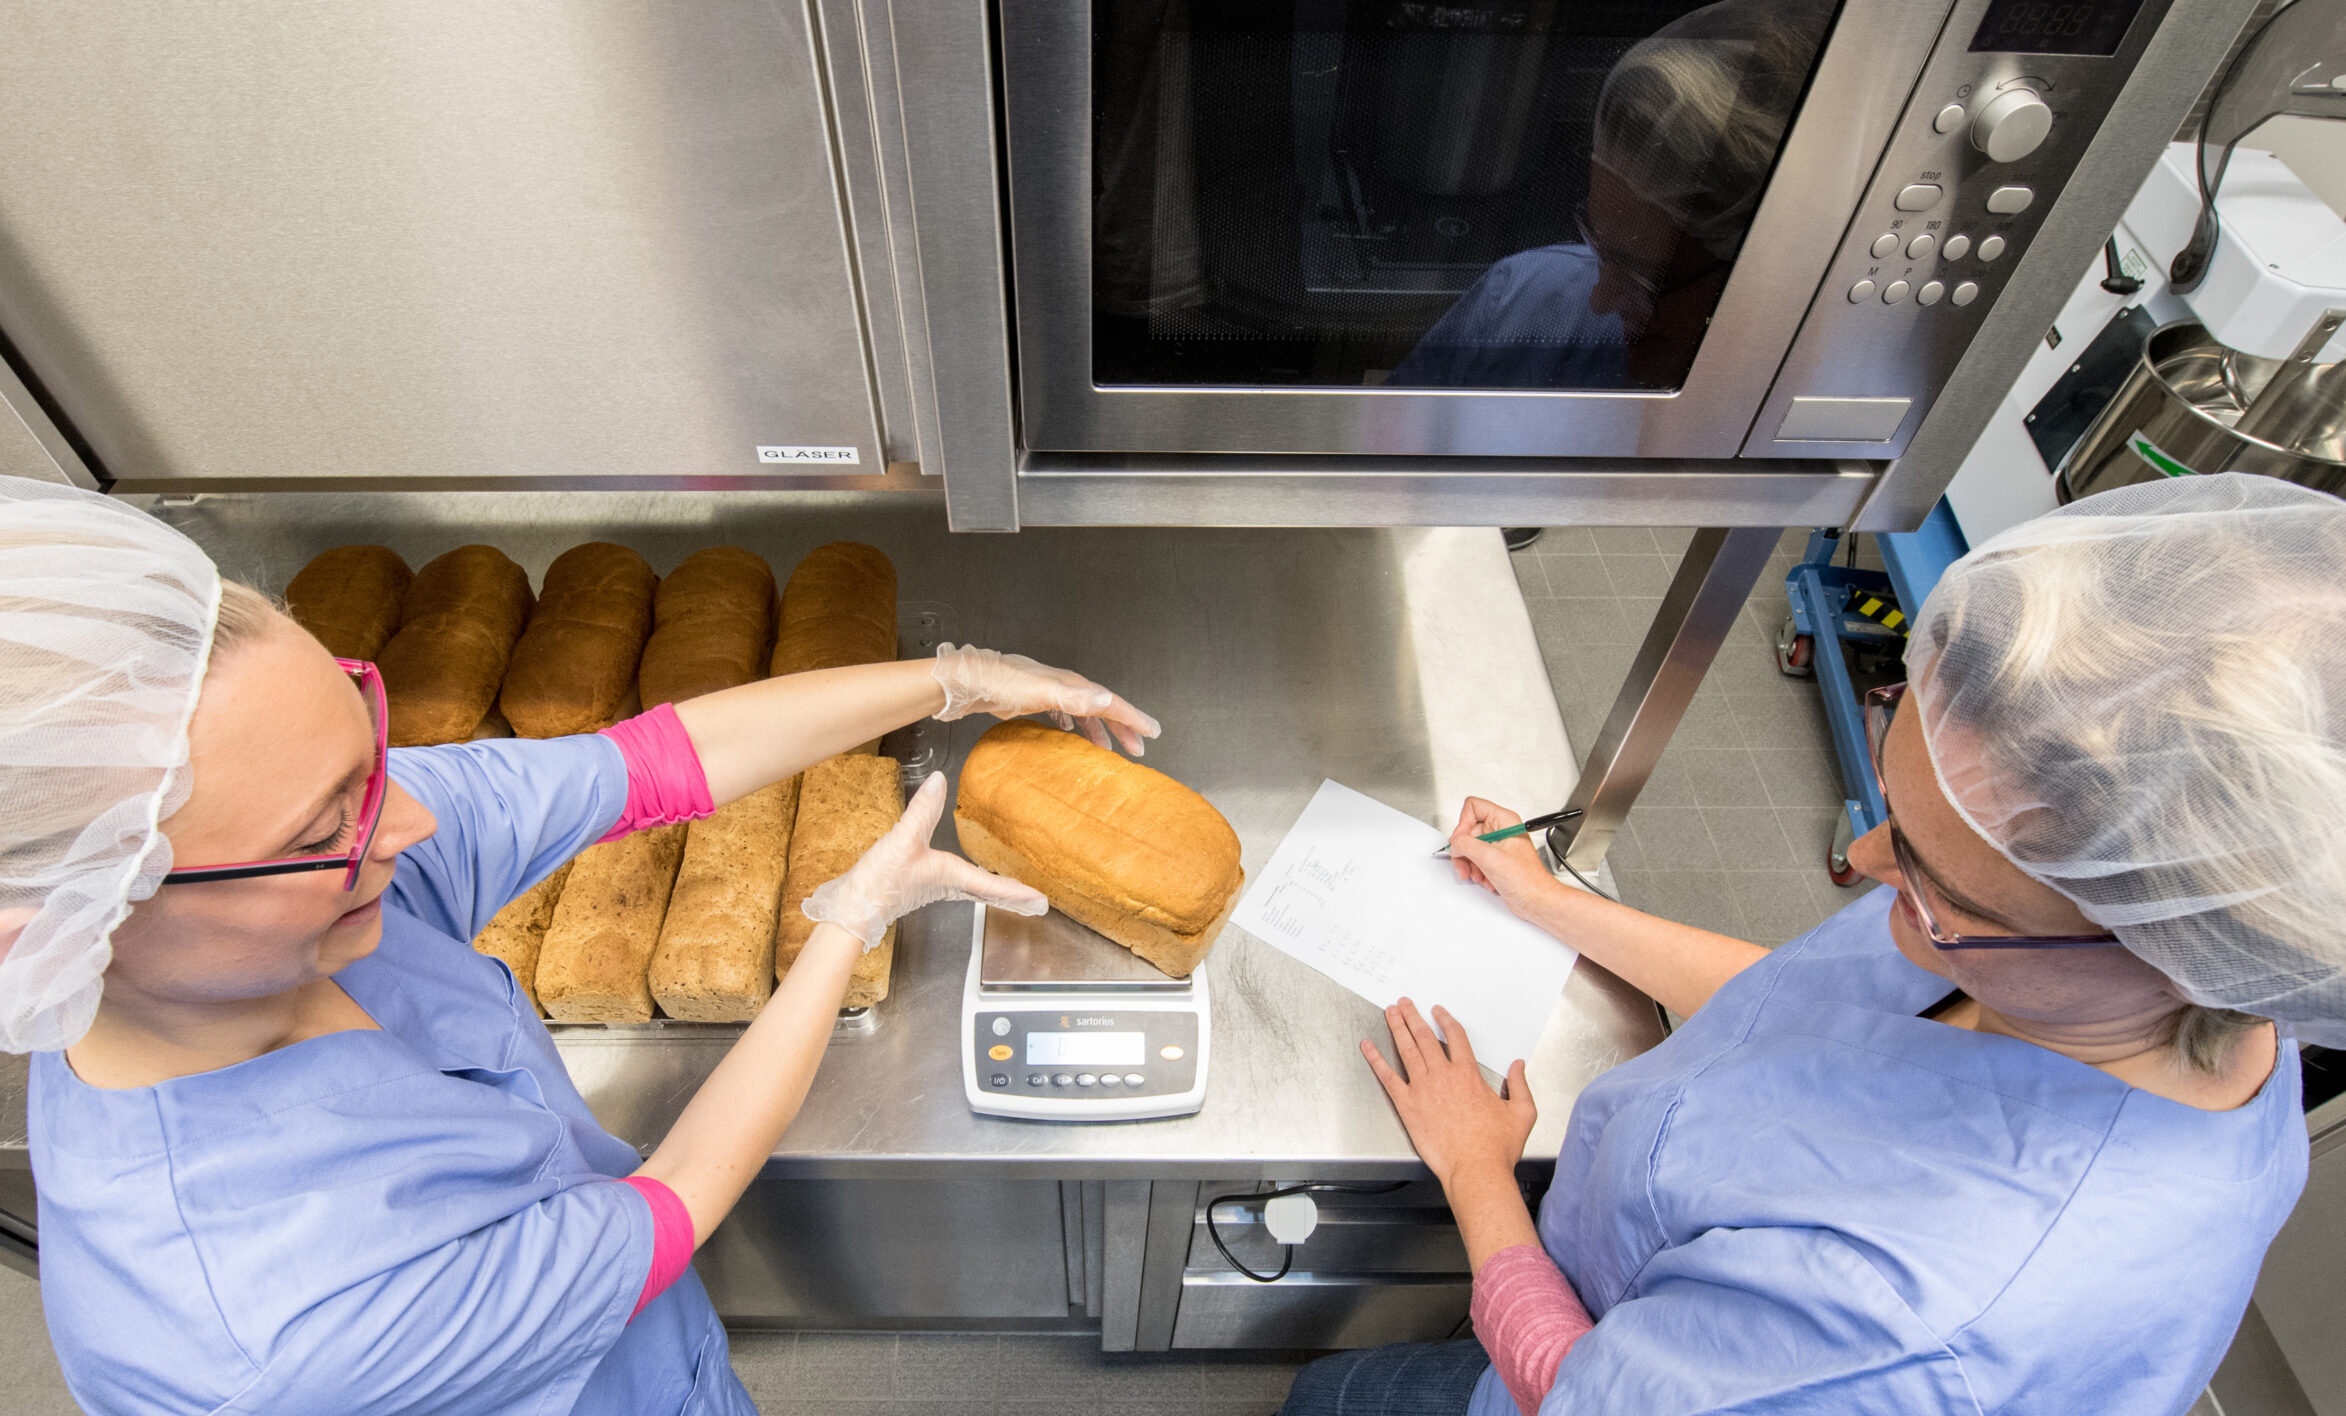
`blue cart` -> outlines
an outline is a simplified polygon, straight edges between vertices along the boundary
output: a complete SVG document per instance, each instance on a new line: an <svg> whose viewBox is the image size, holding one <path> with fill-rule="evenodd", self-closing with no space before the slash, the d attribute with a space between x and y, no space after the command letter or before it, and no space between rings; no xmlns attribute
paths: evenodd
<svg viewBox="0 0 2346 1416"><path fill-rule="evenodd" d="M1811 534L1803 560L1786 575L1791 614L1777 633L1778 668L1790 675L1816 678L1821 694L1844 792L1844 805L1826 866L1836 885L1852 885L1857 877L1847 858L1852 842L1887 818L1865 739L1862 705L1850 661L1894 661L1903 657L1907 622L1949 565L1969 548L1948 504L1942 499L1917 531L1876 535L1884 571L1864 570L1836 563L1850 533L1822 529Z"/></svg>

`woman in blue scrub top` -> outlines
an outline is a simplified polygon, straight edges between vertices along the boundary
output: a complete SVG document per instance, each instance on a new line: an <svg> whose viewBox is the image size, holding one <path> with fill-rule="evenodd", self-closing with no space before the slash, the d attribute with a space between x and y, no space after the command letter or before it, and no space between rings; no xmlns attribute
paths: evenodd
<svg viewBox="0 0 2346 1416"><path fill-rule="evenodd" d="M1906 685L1869 699L1869 727L1890 820L1858 841L1851 861L1883 886L1775 951L1639 913L1559 883L1525 839L1487 846L1474 837L1519 818L1471 800L1450 841L1461 874L1685 1019L1665 1043L1595 1080L1576 1101L1551 1185L1535 1219L1518 1193L1515 1169L1535 1114L1520 1061L1497 1094L1480 1078L1464 1031L1436 1007L1447 1048L1409 1000L1388 1011L1394 1062L1362 1045L1425 1162L1445 1187L1475 1269L1474 1341L1349 1353L1304 1369L1286 1416L1386 1413L1988 1412L2172 1416L2190 1405L2221 1359L2308 1167L2295 1045L2346 1043L2346 537L2346 503L2237 473L2138 486L2087 499L1991 540L1950 570L1914 621Z"/></svg>
<svg viewBox="0 0 2346 1416"><path fill-rule="evenodd" d="M684 1264L754 1177L808 1090L857 956L900 914L934 900L978 898L1039 913L1038 893L929 848L943 779L924 784L900 826L807 906L822 923L775 994L647 1159L599 1127L506 968L467 943L500 907L614 829L695 815L923 716L1052 712L1134 752L1156 724L1097 684L1014 657L950 647L937 659L792 676L703 697L602 735L385 751L372 666L343 663L252 591L222 583L197 547L139 511L84 493L0 477L0 1045L34 1053L29 1108L47 1322L74 1398L103 1413L749 1413L707 1294Z"/></svg>

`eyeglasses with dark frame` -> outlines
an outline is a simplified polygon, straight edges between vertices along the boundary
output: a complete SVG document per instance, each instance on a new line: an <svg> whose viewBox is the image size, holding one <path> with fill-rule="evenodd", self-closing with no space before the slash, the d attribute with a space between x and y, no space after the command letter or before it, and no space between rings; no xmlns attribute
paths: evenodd
<svg viewBox="0 0 2346 1416"><path fill-rule="evenodd" d="M164 875L163 884L216 882L337 869L344 870L343 890L354 890L380 820L387 789L387 703L379 671L374 663L339 659L335 663L354 681L366 702L375 735L374 764L364 790L349 852L174 869Z"/></svg>
<svg viewBox="0 0 2346 1416"><path fill-rule="evenodd" d="M2054 949L2110 947L2121 944L2114 934L2047 936L1960 935L1940 927L1918 882L1929 878L1919 869L1910 846L1892 818L1886 818L1893 853L1905 887L1897 892L1902 903L1912 910L1917 922L1935 946L1945 950L1982 949ZM1888 796L1883 771L1883 748L1892 718L1908 687L1904 682L1870 690L1864 702L1866 735L1877 787L1886 805Z"/></svg>

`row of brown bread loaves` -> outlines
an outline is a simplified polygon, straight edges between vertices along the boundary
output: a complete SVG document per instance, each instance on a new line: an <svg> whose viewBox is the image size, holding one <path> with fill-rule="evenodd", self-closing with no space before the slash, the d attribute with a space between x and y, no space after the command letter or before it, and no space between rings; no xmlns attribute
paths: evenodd
<svg viewBox="0 0 2346 1416"><path fill-rule="evenodd" d="M461 546L412 573L383 546L341 546L314 559L286 588L288 607L337 656L378 662L389 698L391 743L405 747L511 733L535 738L596 731L633 712L775 675L895 658L895 569L882 552L845 541L811 551L778 594L764 559L732 546L698 551L661 580L634 550L601 542L575 547L554 560L534 597L525 571L492 546ZM812 931L797 904L850 865L903 813L898 767L869 743L726 806L700 822L652 829L590 848L500 912L475 943L504 961L543 1013L561 1022L627 1022L665 1015L702 1022L752 1018ZM847 1002L871 1004L887 996L894 932L858 964Z"/></svg>

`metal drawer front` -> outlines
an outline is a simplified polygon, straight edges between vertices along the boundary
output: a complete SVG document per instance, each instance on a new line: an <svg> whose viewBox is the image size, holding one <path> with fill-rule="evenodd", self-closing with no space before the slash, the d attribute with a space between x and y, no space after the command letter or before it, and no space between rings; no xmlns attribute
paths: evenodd
<svg viewBox="0 0 2346 1416"><path fill-rule="evenodd" d="M1360 1277L1293 1272L1275 1284L1260 1284L1233 1273L1186 1273L1172 1340L1173 1348L1354 1348L1394 1342L1443 1340L1455 1333L1466 1318L1472 1285L1466 1275L1384 1275Z"/></svg>

